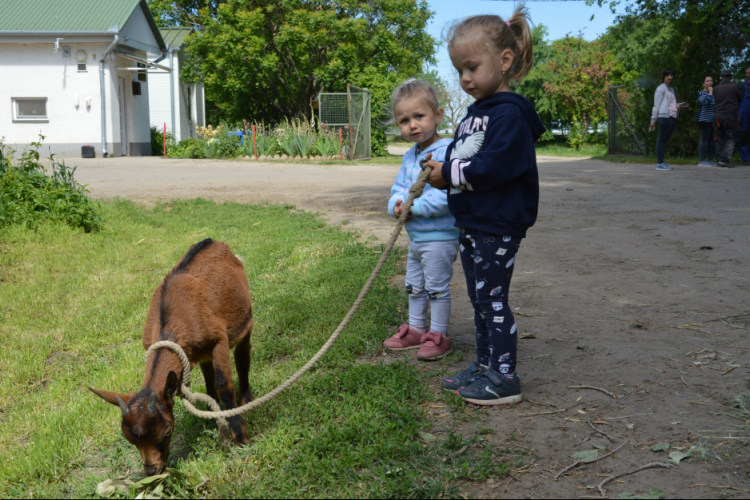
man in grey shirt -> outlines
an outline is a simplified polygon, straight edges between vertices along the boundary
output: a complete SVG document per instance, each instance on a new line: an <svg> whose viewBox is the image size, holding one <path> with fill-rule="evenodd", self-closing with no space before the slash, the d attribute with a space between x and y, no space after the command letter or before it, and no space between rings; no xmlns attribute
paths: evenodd
<svg viewBox="0 0 750 500"><path fill-rule="evenodd" d="M732 82L733 74L730 69L721 70L722 83L714 88L715 106L714 132L717 140L716 151L718 166L726 168L734 168L731 159L734 149L738 127L738 121L739 105L745 95L740 86Z"/></svg>

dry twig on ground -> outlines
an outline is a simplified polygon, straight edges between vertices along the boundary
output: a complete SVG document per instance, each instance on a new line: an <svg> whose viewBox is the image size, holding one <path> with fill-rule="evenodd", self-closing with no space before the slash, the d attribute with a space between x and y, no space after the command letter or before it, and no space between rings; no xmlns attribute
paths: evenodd
<svg viewBox="0 0 750 500"><path fill-rule="evenodd" d="M590 389L599 391L604 393L613 398L617 397L611 392L605 389L593 386L587 385L577 385L575 386L568 386L569 389Z"/></svg>
<svg viewBox="0 0 750 500"><path fill-rule="evenodd" d="M559 473L555 476L554 480L556 481L566 472L582 464L588 464L597 462L602 460L614 454L627 443L630 439L626 439L623 443L611 452L596 459L584 462L577 460L572 464L564 469Z"/></svg>
<svg viewBox="0 0 750 500"><path fill-rule="evenodd" d="M669 468L672 466L663 462L652 462L634 470L613 476L606 479L600 483L597 487L603 498L607 496L606 495L603 489L604 485L619 478L639 472L643 470L654 468Z"/></svg>
<svg viewBox="0 0 750 500"><path fill-rule="evenodd" d="M590 420L589 419L588 423L593 430L598 433L603 435L604 436L611 442L616 442L614 439L605 432L599 429L592 424Z"/></svg>

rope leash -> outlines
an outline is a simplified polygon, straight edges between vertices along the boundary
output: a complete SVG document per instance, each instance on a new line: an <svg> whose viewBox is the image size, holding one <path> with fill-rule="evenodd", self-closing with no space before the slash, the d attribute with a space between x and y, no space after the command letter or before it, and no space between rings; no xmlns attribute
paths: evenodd
<svg viewBox="0 0 750 500"><path fill-rule="evenodd" d="M206 394L194 394L189 387L190 383L191 369L187 356L179 345L170 341L160 341L151 345L147 351L145 357L147 363L151 353L155 350L161 348L168 348L177 354L183 366L183 375L180 395L188 412L198 417L208 419L216 419L220 430L220 440L224 443L227 439L231 441L228 425L225 419L242 414L273 399L298 380L317 363L322 356L328 351L351 320L363 301L381 271L395 244L415 199L421 196L432 169L425 168L423 160L420 164L422 171L409 191L409 196L405 204L401 215L386 247L374 270L352 306L337 328L316 354L301 368L275 389L258 399L236 408L222 411L216 401ZM208 404L213 411L203 411L195 407L196 400L202 401Z"/></svg>

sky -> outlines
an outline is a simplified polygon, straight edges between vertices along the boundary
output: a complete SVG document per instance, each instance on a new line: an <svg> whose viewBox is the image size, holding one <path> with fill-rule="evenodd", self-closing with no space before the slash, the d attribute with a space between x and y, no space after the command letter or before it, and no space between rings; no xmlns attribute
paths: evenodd
<svg viewBox="0 0 750 500"><path fill-rule="evenodd" d="M534 25L543 24L548 28L550 41L561 38L570 33L577 36L579 30L583 30L584 38L590 41L605 32L608 27L613 24L615 15L606 7L587 6L584 1L558 1L526 2ZM427 0L431 10L435 13L428 27L428 32L440 41L443 28L453 20L479 14L497 14L506 19L513 15L514 1L459 0ZM442 45L438 50L437 56L438 62L436 68L442 78L447 79L452 76L454 69L448 56L446 46ZM590 20L593 14L595 19Z"/></svg>

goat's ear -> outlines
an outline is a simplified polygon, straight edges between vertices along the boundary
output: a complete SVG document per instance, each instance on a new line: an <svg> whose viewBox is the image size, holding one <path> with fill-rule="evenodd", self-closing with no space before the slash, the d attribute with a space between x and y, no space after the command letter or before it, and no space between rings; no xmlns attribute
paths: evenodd
<svg viewBox="0 0 750 500"><path fill-rule="evenodd" d="M168 375L164 390L164 398L166 401L173 402L174 396L179 388L179 380L177 376L174 371L170 371Z"/></svg>
<svg viewBox="0 0 750 500"><path fill-rule="evenodd" d="M107 391L99 390L89 387L92 392L104 400L116 406L121 406L117 399L119 397L127 405L133 396L133 394L121 394L113 392Z"/></svg>

